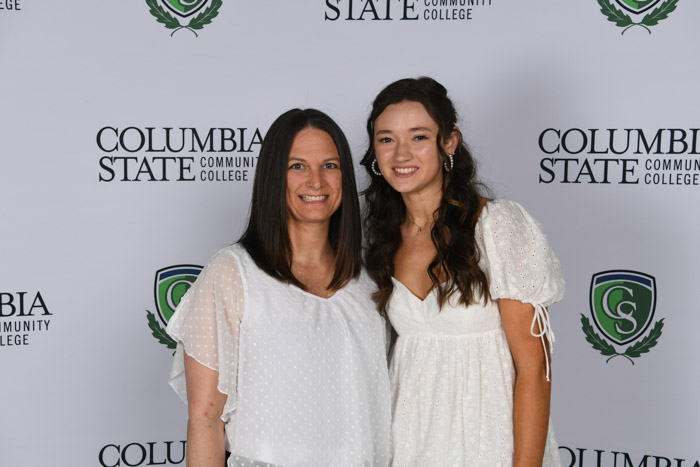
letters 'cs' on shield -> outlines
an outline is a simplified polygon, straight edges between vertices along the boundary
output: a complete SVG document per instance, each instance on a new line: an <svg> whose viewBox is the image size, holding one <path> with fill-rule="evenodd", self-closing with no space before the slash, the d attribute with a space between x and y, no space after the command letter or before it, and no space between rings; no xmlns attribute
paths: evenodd
<svg viewBox="0 0 700 467"><path fill-rule="evenodd" d="M195 13L201 9L209 0L160 0L169 10L181 17L185 18Z"/></svg>
<svg viewBox="0 0 700 467"><path fill-rule="evenodd" d="M663 0L616 0L616 3L626 10L634 14L640 14L652 8Z"/></svg>
<svg viewBox="0 0 700 467"><path fill-rule="evenodd" d="M601 332L613 342L619 345L623 345L636 339L644 333L651 322L655 312L656 298L656 285L654 277L640 272L625 270L612 270L594 274L591 281L590 304L593 320Z"/></svg>
<svg viewBox="0 0 700 467"><path fill-rule="evenodd" d="M181 299L197 278L204 267L196 265L177 265L161 269L156 272L154 288L155 302L159 317L164 324L167 325Z"/></svg>

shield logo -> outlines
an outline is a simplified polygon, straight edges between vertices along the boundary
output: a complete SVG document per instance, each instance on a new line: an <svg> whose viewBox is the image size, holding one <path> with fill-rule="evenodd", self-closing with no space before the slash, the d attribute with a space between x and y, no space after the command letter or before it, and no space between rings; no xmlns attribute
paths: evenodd
<svg viewBox="0 0 700 467"><path fill-rule="evenodd" d="M634 14L640 14L652 8L663 0L616 0L616 3L626 10Z"/></svg>
<svg viewBox="0 0 700 467"><path fill-rule="evenodd" d="M591 283L590 296L590 304L593 320L601 332L613 342L619 345L623 345L636 339L644 333L652 321L654 315L656 302L656 286L654 277L640 272L624 270L610 270L593 275Z"/></svg>
<svg viewBox="0 0 700 467"><path fill-rule="evenodd" d="M161 4L162 3L171 11L181 17L185 18L195 13L201 9L209 0L161 0Z"/></svg>
<svg viewBox="0 0 700 467"><path fill-rule="evenodd" d="M182 298L196 280L203 268L202 266L194 265L177 265L161 269L156 272L155 279L154 290L156 307L161 321L166 325L172 316L177 306L180 302Z"/></svg>

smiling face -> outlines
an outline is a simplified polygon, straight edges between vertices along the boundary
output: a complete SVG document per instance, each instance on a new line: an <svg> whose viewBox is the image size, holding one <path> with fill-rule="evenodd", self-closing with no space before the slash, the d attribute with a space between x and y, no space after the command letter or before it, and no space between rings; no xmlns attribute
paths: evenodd
<svg viewBox="0 0 700 467"><path fill-rule="evenodd" d="M290 151L287 167L287 181L286 198L288 223L329 223L332 215L340 206L342 199L342 179L339 153L331 136L324 131L310 127L302 130L295 136Z"/></svg>
<svg viewBox="0 0 700 467"><path fill-rule="evenodd" d="M437 147L442 146L446 152L450 154L454 141L453 135L444 142L438 142L439 127L421 103L410 101L404 101L399 103L388 105L374 121L374 143L375 155L381 174L395 190L403 194L414 194L441 193L443 174L442 169L444 163Z"/></svg>

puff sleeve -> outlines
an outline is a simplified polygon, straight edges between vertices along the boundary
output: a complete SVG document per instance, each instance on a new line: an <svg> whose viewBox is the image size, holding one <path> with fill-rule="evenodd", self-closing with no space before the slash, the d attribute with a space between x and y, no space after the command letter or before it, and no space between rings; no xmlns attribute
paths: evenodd
<svg viewBox="0 0 700 467"><path fill-rule="evenodd" d="M228 422L236 406L239 334L244 305L244 291L237 261L231 249L223 249L216 254L200 274L196 281L183 297L167 327L168 334L178 342L169 381L169 383L186 404L187 398L184 368L184 357L185 353L201 364L218 372L217 390L226 395L227 399L221 418L224 422Z"/></svg>
<svg viewBox="0 0 700 467"><path fill-rule="evenodd" d="M565 291L565 285L559 261L550 247L542 226L517 202L505 200L495 200L485 206L476 233L480 243L481 260L480 265L485 272L489 281L489 289L492 299L514 299L534 306L535 312L530 331L532 335L541 339L545 352L547 367L547 380L549 380L549 362L546 349L545 337L549 344L550 354L555 339L550 323L547 307L563 298Z"/></svg>

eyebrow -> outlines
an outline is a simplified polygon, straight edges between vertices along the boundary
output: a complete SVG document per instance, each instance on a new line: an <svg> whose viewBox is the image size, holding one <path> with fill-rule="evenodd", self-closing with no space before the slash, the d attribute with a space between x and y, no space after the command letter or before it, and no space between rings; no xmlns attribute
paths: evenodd
<svg viewBox="0 0 700 467"><path fill-rule="evenodd" d="M291 156L293 157L289 157L288 162L295 161L303 162L307 162L307 160L301 157L295 156ZM323 160L323 164L324 163L331 161L340 161L340 157L338 156L333 156Z"/></svg>
<svg viewBox="0 0 700 467"><path fill-rule="evenodd" d="M407 130L411 132L420 131L431 131L430 128L424 127L414 127ZM393 132L390 130L377 130L376 135L386 134L390 134Z"/></svg>

